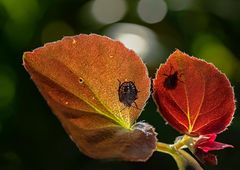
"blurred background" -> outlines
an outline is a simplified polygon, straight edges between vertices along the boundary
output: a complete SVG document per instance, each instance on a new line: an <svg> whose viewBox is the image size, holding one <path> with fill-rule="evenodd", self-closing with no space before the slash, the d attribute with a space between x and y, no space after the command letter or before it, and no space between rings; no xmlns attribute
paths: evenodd
<svg viewBox="0 0 240 170"><path fill-rule="evenodd" d="M235 0L0 0L0 170L47 170L51 169L66 170L145 170L178 169L170 156L160 153L156 153L145 163L138 163L118 161L104 161L91 159L81 153L65 132L58 121L52 113L22 65L22 55L24 51L29 51L41 46L47 42L58 40L67 35L73 35L83 33L95 33L108 36L121 41L129 48L135 50L142 58L148 67L150 76L153 77L160 63L164 62L169 55L177 48L187 53L204 59L215 64L218 68L228 76L235 90L236 100L240 100L240 0ZM205 166L204 169L215 170L234 170L240 167L240 119L238 107L233 122L227 131L219 135L218 141L234 145L236 149L226 149L218 152L219 166ZM168 143L172 143L179 133L166 124L156 110L151 98L139 120L145 120L156 127L160 141Z"/></svg>

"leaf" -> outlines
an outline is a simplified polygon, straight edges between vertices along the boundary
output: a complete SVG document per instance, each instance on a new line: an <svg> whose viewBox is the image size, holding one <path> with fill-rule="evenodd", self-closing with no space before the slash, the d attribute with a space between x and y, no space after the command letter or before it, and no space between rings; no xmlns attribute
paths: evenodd
<svg viewBox="0 0 240 170"><path fill-rule="evenodd" d="M206 164L217 165L217 156L211 153L208 152L210 151L217 150L221 150L227 148L233 148L233 146L228 144L217 142L215 140L217 136L216 134L206 134L208 135L200 136L199 138L195 143L193 146L193 153L202 163Z"/></svg>
<svg viewBox="0 0 240 170"><path fill-rule="evenodd" d="M211 151L214 150L221 150L225 148L229 147L233 148L233 146L228 144L217 142L215 140L217 136L216 134L207 134L209 135L201 136L200 139L196 142L195 147L200 149L204 151L205 152Z"/></svg>
<svg viewBox="0 0 240 170"><path fill-rule="evenodd" d="M154 82L154 96L156 104L157 104L161 114L170 125L180 132L188 135L195 136L203 135L213 133L219 133L226 129L232 120L235 109L235 106L233 90L227 77L216 68L215 66L197 58L188 56L177 49L169 58L165 64L162 64L157 72Z"/></svg>
<svg viewBox="0 0 240 170"><path fill-rule="evenodd" d="M43 47L36 49L32 52L25 52L23 56L24 66L31 76L32 79L51 108L60 121L70 137L85 154L91 157L100 159L109 158L137 161L143 161L150 157L156 146L156 135L153 128L146 123L138 123L134 124L146 102L149 96L150 81L148 77L146 68L141 59L132 51L124 47L122 43L112 40L108 38L92 34L87 36L82 34L78 36L66 37L59 41L47 44ZM135 102L129 107L125 106L124 103L119 101L118 90L120 85L119 80L121 83L132 81L138 90Z"/></svg>

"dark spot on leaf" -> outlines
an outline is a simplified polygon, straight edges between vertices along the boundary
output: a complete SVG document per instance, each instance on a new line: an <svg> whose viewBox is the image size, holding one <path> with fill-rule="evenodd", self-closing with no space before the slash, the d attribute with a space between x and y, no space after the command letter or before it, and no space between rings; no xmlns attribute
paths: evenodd
<svg viewBox="0 0 240 170"><path fill-rule="evenodd" d="M84 81L81 77L79 80L79 81L81 85Z"/></svg>

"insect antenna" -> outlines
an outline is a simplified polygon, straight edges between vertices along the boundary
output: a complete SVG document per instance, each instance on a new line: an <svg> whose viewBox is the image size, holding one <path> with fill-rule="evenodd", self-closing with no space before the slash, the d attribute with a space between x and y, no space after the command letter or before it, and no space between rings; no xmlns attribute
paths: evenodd
<svg viewBox="0 0 240 170"><path fill-rule="evenodd" d="M119 83L119 86L122 84L120 80L118 79L117 79Z"/></svg>

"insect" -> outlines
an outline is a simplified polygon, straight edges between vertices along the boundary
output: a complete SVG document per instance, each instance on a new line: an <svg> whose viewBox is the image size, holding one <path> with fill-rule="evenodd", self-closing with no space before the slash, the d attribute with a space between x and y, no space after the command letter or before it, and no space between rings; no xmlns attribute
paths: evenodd
<svg viewBox="0 0 240 170"><path fill-rule="evenodd" d="M183 82L179 79L179 75L180 76L183 74L178 75L180 74L178 73L180 72L176 71L172 74L168 75L166 74L162 74L167 77L165 78L163 86L167 89L171 90L176 88L178 84L178 81ZM171 70L170 72L172 71L172 67L171 66Z"/></svg>
<svg viewBox="0 0 240 170"><path fill-rule="evenodd" d="M135 108L139 109L135 101L138 97L137 95L139 91L137 89L134 83L135 82L130 81L121 83L120 79L119 81L118 79L119 83L118 93L119 97L119 101L123 103L126 107L131 107L134 103Z"/></svg>

